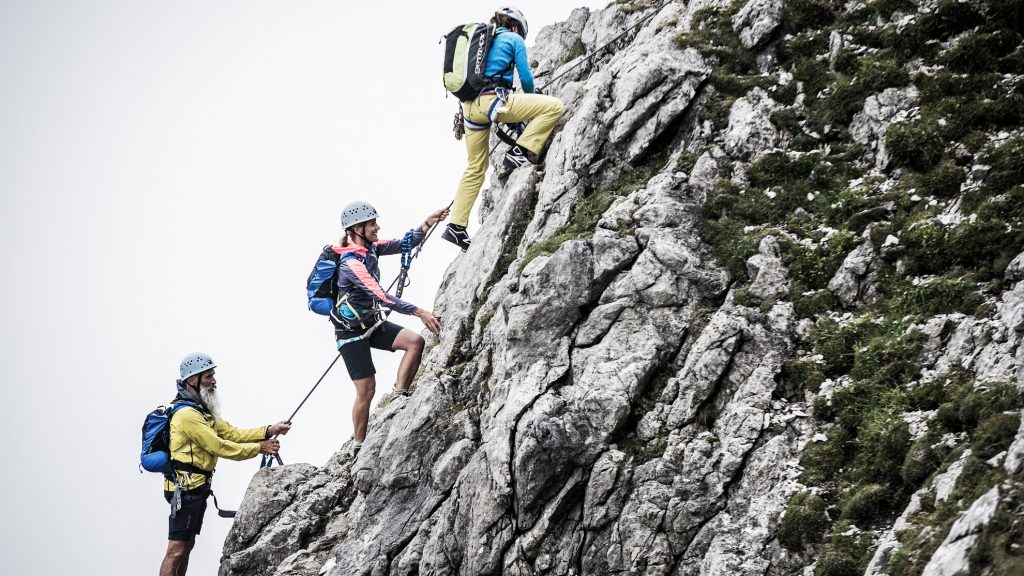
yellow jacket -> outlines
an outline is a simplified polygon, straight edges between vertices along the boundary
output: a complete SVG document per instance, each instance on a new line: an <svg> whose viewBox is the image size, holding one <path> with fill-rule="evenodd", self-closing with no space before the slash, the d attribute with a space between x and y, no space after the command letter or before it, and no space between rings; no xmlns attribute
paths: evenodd
<svg viewBox="0 0 1024 576"><path fill-rule="evenodd" d="M204 470L214 470L220 457L236 460L244 460L257 456L260 451L259 441L265 440L267 426L249 429L237 429L224 420L215 423L212 415L205 415L195 408L185 407L174 413L170 423L170 449L171 459L188 464ZM190 490L201 486L209 480L205 475L182 471L176 471L177 478L182 482L185 489ZM173 482L165 479L164 490L173 491L175 487Z"/></svg>

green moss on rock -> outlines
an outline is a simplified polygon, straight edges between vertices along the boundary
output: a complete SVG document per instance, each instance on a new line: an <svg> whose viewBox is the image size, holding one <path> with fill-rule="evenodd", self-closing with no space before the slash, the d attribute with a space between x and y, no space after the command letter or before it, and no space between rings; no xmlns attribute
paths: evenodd
<svg viewBox="0 0 1024 576"><path fill-rule="evenodd" d="M782 378L800 389L817 392L825 377L820 365L812 360L789 360L783 365Z"/></svg>
<svg viewBox="0 0 1024 576"><path fill-rule="evenodd" d="M902 123L892 124L887 128L885 136L886 147L890 154L893 163L898 166L906 166L921 172L927 171L939 162L945 149L946 143L939 123L939 119L933 116L923 116L915 120Z"/></svg>
<svg viewBox="0 0 1024 576"><path fill-rule="evenodd" d="M841 518L850 520L860 527L870 525L892 512L893 496L888 487L875 483L853 486L843 498Z"/></svg>
<svg viewBox="0 0 1024 576"><path fill-rule="evenodd" d="M785 548L792 551L800 551L821 541L823 535L829 524L824 501L818 495L805 491L797 494L791 499L787 506L778 530L778 539Z"/></svg>

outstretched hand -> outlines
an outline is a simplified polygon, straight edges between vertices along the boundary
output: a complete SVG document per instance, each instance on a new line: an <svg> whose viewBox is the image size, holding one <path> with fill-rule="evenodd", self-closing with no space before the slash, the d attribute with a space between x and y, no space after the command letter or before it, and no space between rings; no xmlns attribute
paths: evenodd
<svg viewBox="0 0 1024 576"><path fill-rule="evenodd" d="M449 215L449 209L446 207L433 213L425 220L425 224L427 228L431 227L438 222L446 219Z"/></svg>

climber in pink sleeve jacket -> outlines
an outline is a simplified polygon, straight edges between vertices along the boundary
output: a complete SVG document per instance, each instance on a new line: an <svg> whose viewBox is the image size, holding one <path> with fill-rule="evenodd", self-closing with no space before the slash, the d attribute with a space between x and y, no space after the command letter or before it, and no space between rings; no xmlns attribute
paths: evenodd
<svg viewBox="0 0 1024 576"><path fill-rule="evenodd" d="M447 208L432 213L422 225L409 231L403 239L379 240L378 212L367 202L356 201L345 207L341 217L344 234L338 245L331 247L338 257L337 275L338 299L331 312L337 344L358 394L352 410L354 443L352 451L357 454L365 437L370 405L375 393L375 369L371 355L371 348L390 351L404 351L395 382L395 392L408 395L413 378L419 367L424 346L424 340L418 333L383 319L381 306L399 313L418 317L432 333L437 334L441 328L439 318L433 314L386 292L380 285L379 256L396 255L409 250L421 243L430 227L449 216Z"/></svg>

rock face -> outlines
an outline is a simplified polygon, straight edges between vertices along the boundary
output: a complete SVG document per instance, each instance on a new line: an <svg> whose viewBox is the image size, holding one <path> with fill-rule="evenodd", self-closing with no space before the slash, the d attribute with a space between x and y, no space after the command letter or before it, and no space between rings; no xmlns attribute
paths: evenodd
<svg viewBox="0 0 1024 576"><path fill-rule="evenodd" d="M963 278L929 277L921 245L949 231L900 184L907 170L887 172L893 162L922 161L910 149L887 150L883 142L893 121L907 120L920 95L904 74L891 73L902 86L878 88L816 128L816 95L802 92L812 82L780 47L783 2L752 0L744 5L726 2L668 2L618 43L574 70L551 90L567 107L542 166L497 173L481 197L481 221L470 250L451 263L434 306L445 319L445 330L429 346L413 395L393 399L371 416L367 439L355 460L344 446L323 468L304 464L261 470L254 478L224 547L220 576L481 575L690 575L887 574L894 563L925 574L966 574L973 546L990 545L985 527L1008 508L1024 484L1024 425L1019 425L1020 390L1024 390L1024 255L1003 259L997 281L983 284L980 268ZM656 10L634 1L594 12L578 8L566 22L541 30L531 55L540 73L556 74ZM825 41L809 66L842 67L861 35L816 31ZM821 512L801 521L791 501L824 501ZM994 155L977 181L1010 177ZM712 73L737 67L720 52L731 44L748 71ZM907 555L906 535L921 529L920 551ZM935 507L945 507L930 526L923 519Z"/></svg>
<svg viewBox="0 0 1024 576"><path fill-rule="evenodd" d="M1000 497L998 487L994 487L971 505L971 506L953 525L948 535L925 568L923 576L954 576L967 573L967 555L974 546L981 530L991 519L998 506Z"/></svg>
<svg viewBox="0 0 1024 576"><path fill-rule="evenodd" d="M746 48L750 49L763 43L778 27L784 4L781 0L750 0L732 19L732 27L739 35L740 40Z"/></svg>
<svg viewBox="0 0 1024 576"><path fill-rule="evenodd" d="M893 122L905 120L910 109L917 103L919 95L917 87L911 86L903 89L891 88L867 98L862 111L856 114L850 127L850 133L854 141L864 145L875 152L875 165L880 171L889 165L890 157L885 145L885 132Z"/></svg>

